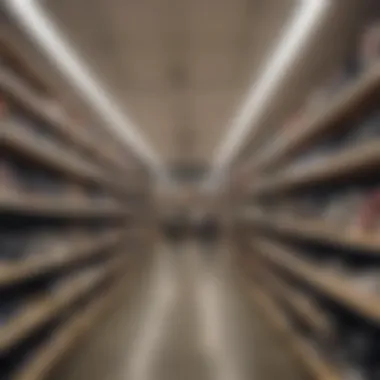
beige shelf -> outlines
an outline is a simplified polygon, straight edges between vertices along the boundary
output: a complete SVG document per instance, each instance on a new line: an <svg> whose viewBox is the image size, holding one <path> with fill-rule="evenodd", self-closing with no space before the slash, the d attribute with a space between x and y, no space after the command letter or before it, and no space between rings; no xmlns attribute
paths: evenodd
<svg viewBox="0 0 380 380"><path fill-rule="evenodd" d="M256 242L255 247L264 258L284 269L306 282L336 301L357 313L376 322L380 322L380 297L370 292L358 290L353 284L352 278L343 276L338 273L333 271L329 272L308 261L295 256L289 250L285 249L278 244L270 243L263 239L261 242Z"/></svg>
<svg viewBox="0 0 380 380"><path fill-rule="evenodd" d="M360 76L356 81L348 86L330 102L328 107L315 116L310 118L304 125L293 132L285 131L278 137L279 144L274 144L264 151L257 159L256 169L263 169L274 168L287 163L289 159L308 147L322 137L334 130L340 127L345 127L347 121L351 121L356 119L370 110L376 108L376 101L380 92L380 63L369 71Z"/></svg>
<svg viewBox="0 0 380 380"><path fill-rule="evenodd" d="M114 192L127 194L130 190L124 185L108 178L101 170L90 164L64 149L52 143L41 141L26 129L14 124L10 125L6 122L0 122L1 134L3 141L5 147L14 151L42 165L53 169L78 180L97 184Z"/></svg>
<svg viewBox="0 0 380 380"><path fill-rule="evenodd" d="M47 142L41 141L26 129L14 125L8 126L6 122L0 122L1 134L2 141L5 148L10 149L44 166L60 172L77 180L91 183L95 183L116 193L128 195L131 191L130 188L118 181L111 179L101 170L90 164L64 149Z"/></svg>
<svg viewBox="0 0 380 380"><path fill-rule="evenodd" d="M57 146L41 141L25 128L5 122L0 122L1 134L5 147L13 150L27 157L44 165L60 171L76 178L101 182L102 180L102 175L97 169L79 159L75 158L72 154Z"/></svg>
<svg viewBox="0 0 380 380"><path fill-rule="evenodd" d="M81 277L67 280L54 294L42 296L40 298L32 300L25 304L11 320L0 328L0 352L3 351L16 344L31 332L47 323L77 300L84 296L101 284L102 282L114 272L120 270L121 264L121 259L126 259L118 257L104 267L98 275L91 282L85 281Z"/></svg>
<svg viewBox="0 0 380 380"><path fill-rule="evenodd" d="M45 95L50 95L50 89L48 85L32 66L30 65L28 61L24 59L25 55L21 57L20 47L15 44L11 42L12 37L6 27L0 25L0 54L9 62L12 67L16 67L17 71L22 73L23 77L38 91Z"/></svg>
<svg viewBox="0 0 380 380"><path fill-rule="evenodd" d="M20 282L39 275L59 269L65 266L91 258L102 252L105 249L110 248L122 241L128 234L124 231L116 231L97 238L89 238L65 247L57 256L50 254L50 252L39 253L37 257L32 257L20 260L20 262L16 262L0 261L0 285L3 286Z"/></svg>
<svg viewBox="0 0 380 380"><path fill-rule="evenodd" d="M67 322L57 329L47 342L34 352L30 359L20 368L12 378L14 380L42 380L46 378L52 370L62 358L85 333L89 331L94 324L112 307L125 291L125 285L123 279L119 280L107 292L91 302L83 311L73 317Z"/></svg>
<svg viewBox="0 0 380 380"><path fill-rule="evenodd" d="M39 97L12 74L4 69L0 68L0 90L4 91L9 96L16 102L26 108L38 118L46 123L57 133L65 139L82 148L108 166L117 170L114 174L122 173L125 169L122 163L117 161L110 155L98 148L95 141L91 138L80 132L74 128L69 127L69 120L64 120L48 111L50 105L48 100Z"/></svg>
<svg viewBox="0 0 380 380"><path fill-rule="evenodd" d="M255 286L252 290L253 300L260 306L266 317L273 325L284 337L290 344L294 352L308 372L314 379L321 380L339 380L341 378L337 370L330 364L325 361L306 340L299 335L295 330L291 328L285 316L282 311L265 291Z"/></svg>
<svg viewBox="0 0 380 380"><path fill-rule="evenodd" d="M261 216L248 219L257 225L280 233L313 241L324 242L337 246L351 249L364 250L368 253L376 255L380 255L380 239L376 238L376 234L364 233L354 233L348 230L343 230L336 227L323 220L315 220L303 218L285 217L267 217Z"/></svg>
<svg viewBox="0 0 380 380"><path fill-rule="evenodd" d="M66 289L64 296L55 298L50 296L45 296L27 303L19 311L8 323L1 327L0 332L0 352L3 351L16 344L34 330L48 322L61 312L69 304L80 298L85 292L78 289L72 284L70 284L70 289Z"/></svg>
<svg viewBox="0 0 380 380"><path fill-rule="evenodd" d="M334 181L344 178L349 175L361 174L371 169L377 169L380 165L380 141L372 141L349 149L336 154L332 154L318 160L314 163L303 167L291 167L271 178L266 179L256 186L252 188L254 195L264 195L270 193L277 193L292 190L306 185L310 185L321 182Z"/></svg>
<svg viewBox="0 0 380 380"><path fill-rule="evenodd" d="M314 303L296 289L268 270L264 270L264 275L266 288L270 288L276 294L302 319L320 336L328 336L329 332L329 322L321 309Z"/></svg>
<svg viewBox="0 0 380 380"><path fill-rule="evenodd" d="M86 218L109 217L119 218L127 215L129 211L123 210L123 206L119 206L115 204L104 204L87 200L79 200L67 198L58 195L56 196L27 195L19 194L5 190L0 191L0 212L6 212L39 215L49 217L65 217Z"/></svg>

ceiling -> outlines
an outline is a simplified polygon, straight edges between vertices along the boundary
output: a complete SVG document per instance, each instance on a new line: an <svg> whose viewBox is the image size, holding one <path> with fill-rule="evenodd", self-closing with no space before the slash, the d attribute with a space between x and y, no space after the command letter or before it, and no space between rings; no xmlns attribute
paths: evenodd
<svg viewBox="0 0 380 380"><path fill-rule="evenodd" d="M296 0L76 0L46 0L45 4L82 56L93 69L97 76L143 133L148 141L167 163L186 161L207 164L225 132L228 125L261 65L275 44L282 27L291 14Z"/></svg>
<svg viewBox="0 0 380 380"><path fill-rule="evenodd" d="M250 85L254 82L278 41L299 0L38 0L50 13L80 55L110 93L133 121L166 164L195 164L197 168L209 164ZM370 0L331 0L331 9L323 24L314 35L300 58L293 66L260 123L260 135L251 134L244 143L238 163L247 158L272 136L273 129L283 124L284 120L301 105L307 95L343 57L362 23L361 10ZM96 115L78 98L37 49L20 37L20 31L10 23L6 29L7 35L17 38L25 57L37 68L52 85L56 93L75 114L87 116L93 126L99 124Z"/></svg>

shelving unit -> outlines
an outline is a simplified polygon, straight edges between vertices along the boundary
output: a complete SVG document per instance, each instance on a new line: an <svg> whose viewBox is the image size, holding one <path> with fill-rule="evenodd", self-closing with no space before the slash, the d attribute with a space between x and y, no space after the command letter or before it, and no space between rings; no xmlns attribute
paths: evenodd
<svg viewBox="0 0 380 380"><path fill-rule="evenodd" d="M364 68L346 83L330 98L325 99L319 110L305 114L294 128L288 125L270 139L268 144L249 159L252 180L241 193L246 194L239 215L239 244L244 266L255 268L246 273L256 301L278 328L294 342L303 362L309 363L310 374L316 379L344 379L353 376L365 380L379 379L380 367L376 358L380 333L380 175L380 115L377 104L380 98L380 64L374 58L372 66Z"/></svg>
<svg viewBox="0 0 380 380"><path fill-rule="evenodd" d="M28 112L35 118L40 119L42 123L47 123L52 130L64 141L76 146L96 161L102 163L107 168L113 169L114 173L123 173L126 168L124 164L116 159L106 151L98 148L97 143L87 132L83 133L83 128L77 125L66 116L54 111L55 102L50 99L37 94L22 81L3 66L0 70L0 88L3 94L11 100L18 103L19 106ZM16 59L16 54L13 54L12 62ZM29 73L28 77L34 74ZM12 50L9 46L7 50ZM4 47L5 40L2 45Z"/></svg>
<svg viewBox="0 0 380 380"><path fill-rule="evenodd" d="M315 379L326 380L337 380L341 379L338 371L318 355L314 348L292 328L281 309L276 303L272 294L271 294L261 286L257 284L252 286L252 299L260 308L262 310L265 317L279 332L290 346L297 357L298 357L308 373L312 375Z"/></svg>
<svg viewBox="0 0 380 380"><path fill-rule="evenodd" d="M1 35L0 40L0 141L1 148L0 161L0 291L2 295L0 303L0 378L8 380L43 380L62 357L85 331L110 307L125 289L125 278L133 263L130 259L147 248L149 228L146 214L150 200L148 177L136 170L131 174L134 163L124 161L125 155L118 156L117 152L107 152L102 148L109 142L96 140L96 135L71 121L63 106L54 100L48 86L18 57L15 49Z"/></svg>
<svg viewBox="0 0 380 380"><path fill-rule="evenodd" d="M346 128L349 123L359 118L367 113L376 106L376 100L380 93L380 64L377 64L369 71L362 74L332 100L327 109L323 109L319 114L308 117L302 129L298 129L293 133L286 131L278 137L277 141L263 150L263 151L256 159L255 169L264 170L277 170L287 164L290 159L322 139L332 131L338 128Z"/></svg>
<svg viewBox="0 0 380 380"><path fill-rule="evenodd" d="M257 228L292 237L299 238L311 241L324 243L327 245L343 248L359 250L365 251L365 254L380 255L380 240L374 233L358 233L329 224L321 219L315 219L299 217L300 218L283 216L277 217L256 216L247 218L248 221L256 225Z"/></svg>
<svg viewBox="0 0 380 380"><path fill-rule="evenodd" d="M9 120L4 121L1 126L3 142L8 149L13 149L26 156L50 166L51 168L80 179L93 181L120 192L128 192L128 187L117 180L117 175L122 173L126 170L119 163L117 164L96 147L95 143L88 135L78 132L80 127L70 126L70 121L63 115L55 115L51 104L45 99L40 99L29 89L23 83L19 83L12 78L12 74L0 70L0 90L5 97L14 102L25 111L30 113L32 117L37 119L44 123L51 133L63 140L64 144L56 144L52 141L46 141L42 147L38 134L37 136L23 127L19 121ZM80 155L81 151L103 164L106 168L111 167L111 173L105 176L105 170L95 168L89 163L84 161ZM68 144L76 148L76 152L66 150ZM50 107L52 112L47 111Z"/></svg>
<svg viewBox="0 0 380 380"><path fill-rule="evenodd" d="M35 351L30 359L20 367L14 377L15 380L38 380L46 377L58 362L74 345L107 311L113 305L120 299L121 295L125 293L125 281L116 278L115 283L107 289L105 293L100 296L96 301L84 307L82 311L78 313L56 330L50 339Z"/></svg>
<svg viewBox="0 0 380 380"><path fill-rule="evenodd" d="M377 322L380 320L380 309L379 296L356 288L349 277L342 275L333 271L329 271L325 268L320 268L316 265L306 260L301 259L276 245L265 242L257 245L259 251L266 259L283 269L289 272L303 281L309 284L335 301L344 305L351 309L356 313Z"/></svg>
<svg viewBox="0 0 380 380"><path fill-rule="evenodd" d="M4 286L30 280L29 279L45 273L49 273L60 270L65 266L69 266L95 257L102 254L105 250L114 246L123 241L127 234L122 231L113 231L96 238L87 238L81 239L65 246L59 252L59 256L48 255L55 249L54 244L37 258L27 259L14 263L0 263L0 286Z"/></svg>
<svg viewBox="0 0 380 380"><path fill-rule="evenodd" d="M317 334L321 336L328 337L330 332L328 321L323 312L317 305L310 300L296 288L285 281L279 276L276 276L264 262L260 267L260 274L266 287L282 302L287 306L313 330Z"/></svg>
<svg viewBox="0 0 380 380"><path fill-rule="evenodd" d="M372 141L336 154L332 154L316 162L301 168L294 167L290 167L271 178L264 180L257 187L253 187L252 190L256 195L272 193L282 193L287 192L304 187L331 181L337 182L345 179L349 176L359 176L368 171L375 170L380 164L380 141Z"/></svg>

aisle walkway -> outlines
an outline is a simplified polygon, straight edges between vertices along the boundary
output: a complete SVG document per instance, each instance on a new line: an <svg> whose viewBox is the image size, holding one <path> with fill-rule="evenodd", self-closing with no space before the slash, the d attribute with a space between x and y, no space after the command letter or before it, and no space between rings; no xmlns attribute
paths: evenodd
<svg viewBox="0 0 380 380"><path fill-rule="evenodd" d="M125 298L117 311L84 342L53 376L54 380L211 380L302 380L298 368L281 342L256 313L252 306L239 290L230 257L224 249L203 251L197 244L193 243L176 251L161 246L147 269L141 275L129 297Z"/></svg>

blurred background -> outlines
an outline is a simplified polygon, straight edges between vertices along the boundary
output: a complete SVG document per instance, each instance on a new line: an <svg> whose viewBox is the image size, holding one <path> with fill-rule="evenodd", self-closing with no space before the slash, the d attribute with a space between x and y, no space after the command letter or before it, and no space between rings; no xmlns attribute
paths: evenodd
<svg viewBox="0 0 380 380"><path fill-rule="evenodd" d="M377 233L380 226L380 116L378 106L380 99L380 3L372 0L2 0L0 6L0 380L44 380L109 379L152 380L191 379L240 380L257 379L380 380L380 363L377 356L380 339L380 239Z"/></svg>

